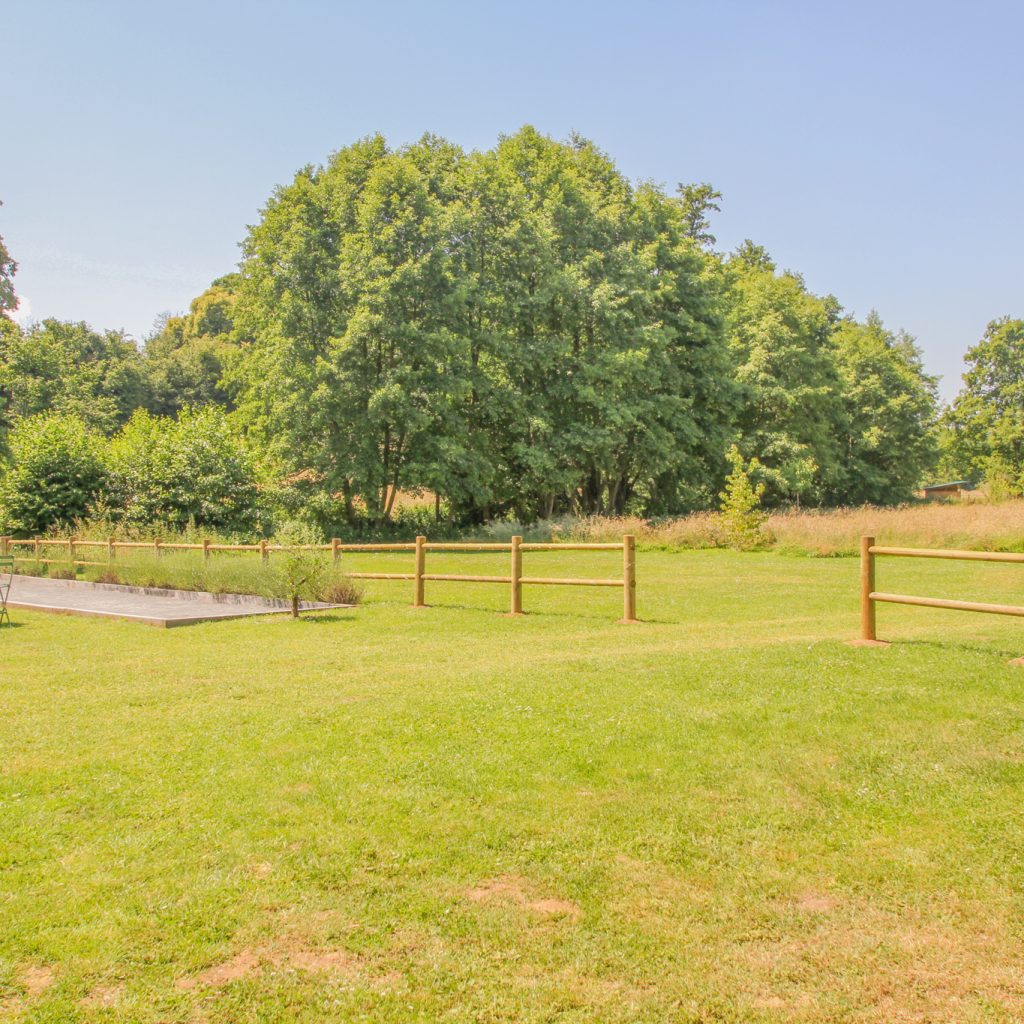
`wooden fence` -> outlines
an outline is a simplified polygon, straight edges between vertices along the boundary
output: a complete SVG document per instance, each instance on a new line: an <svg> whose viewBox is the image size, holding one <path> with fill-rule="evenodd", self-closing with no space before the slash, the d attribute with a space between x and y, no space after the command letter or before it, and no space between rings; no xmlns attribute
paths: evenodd
<svg viewBox="0 0 1024 1024"><path fill-rule="evenodd" d="M114 563L120 550L149 550L157 555L173 551L201 551L206 560L217 552L259 552L265 564L274 552L299 549L329 552L337 563L345 553L409 552L414 558L413 572L345 572L352 579L403 580L414 583L414 607L425 607L425 582L435 581L507 584L510 589L510 615L523 614L523 585L555 585L623 588L623 623L636 623L636 569L635 536L624 535L621 543L524 543L521 537L514 535L509 543L457 543L429 542L425 536L418 536L413 543L346 544L334 537L329 544L292 546L272 544L264 541L254 544L175 543L160 541L101 541L72 538L34 538L30 539L0 538L0 553L14 555L16 561L96 566ZM623 565L621 578L567 578L528 576L523 575L523 553L542 551L622 551ZM468 575L426 572L427 552L505 552L511 558L509 575ZM48 558L40 553L52 547L67 548L67 558ZM107 554L102 560L75 558L79 554L98 550ZM32 548L30 556L15 554L18 548Z"/></svg>
<svg viewBox="0 0 1024 1024"><path fill-rule="evenodd" d="M1024 607L1007 605L895 594L875 591L875 558L880 556L932 558L940 559L1024 564L1024 554L935 549L921 549L881 546L875 545L875 537L863 536L860 545L860 590L861 596L860 643L881 644L876 635L876 603L903 604L1024 617Z"/></svg>

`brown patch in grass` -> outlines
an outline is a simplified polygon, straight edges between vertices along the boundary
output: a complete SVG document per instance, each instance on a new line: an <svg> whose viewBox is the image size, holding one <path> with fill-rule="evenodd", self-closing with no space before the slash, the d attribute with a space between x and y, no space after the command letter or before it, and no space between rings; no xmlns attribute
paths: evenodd
<svg viewBox="0 0 1024 1024"><path fill-rule="evenodd" d="M89 1008L103 1008L115 1006L123 997L127 986L122 982L111 984L101 984L96 986L80 1001L83 1006Z"/></svg>
<svg viewBox="0 0 1024 1024"><path fill-rule="evenodd" d="M19 1012L27 1002L40 996L53 985L55 978L54 971L47 965L30 965L22 968L17 972L16 981L23 991L21 995L12 996L0 1001L0 1011L7 1013Z"/></svg>
<svg viewBox="0 0 1024 1024"><path fill-rule="evenodd" d="M357 980L377 988L391 987L401 981L401 976L393 972L375 975L370 970L370 965L362 958L343 949L313 948L296 939L258 950L247 948L220 964L215 965L195 975L179 978L175 986L181 990L190 991L199 987L220 988L242 979L259 975L265 967L303 972Z"/></svg>
<svg viewBox="0 0 1024 1024"><path fill-rule="evenodd" d="M519 904L525 903L526 899L523 880L515 876L506 875L498 878L489 880L476 887L471 888L466 891L467 898L474 902L479 903L509 902Z"/></svg>
<svg viewBox="0 0 1024 1024"><path fill-rule="evenodd" d="M191 990L198 986L219 988L238 980L253 975L259 971L260 959L257 953L247 948L223 963L212 966L196 975L179 978L175 985L181 990Z"/></svg>
<svg viewBox="0 0 1024 1024"><path fill-rule="evenodd" d="M502 876L465 891L467 898L476 903L483 904L509 904L521 907L541 917L577 917L580 913L580 907L572 901L554 898L528 899L525 881L517 876Z"/></svg>
<svg viewBox="0 0 1024 1024"><path fill-rule="evenodd" d="M20 971L19 982L24 989L27 996L33 998L38 996L51 987L55 979L53 970L49 966L44 965L40 966L31 966Z"/></svg>
<svg viewBox="0 0 1024 1024"><path fill-rule="evenodd" d="M808 913L827 913L833 910L836 905L836 901L829 896L811 893L807 893L802 895L796 900L795 905L797 910Z"/></svg>

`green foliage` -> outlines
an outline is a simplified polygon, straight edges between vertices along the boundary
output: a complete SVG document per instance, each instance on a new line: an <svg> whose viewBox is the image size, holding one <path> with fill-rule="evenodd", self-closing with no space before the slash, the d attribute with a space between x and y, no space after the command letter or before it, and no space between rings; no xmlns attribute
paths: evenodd
<svg viewBox="0 0 1024 1024"><path fill-rule="evenodd" d="M715 244L716 238L710 231L710 213L721 211L718 202L723 196L708 183L686 184L680 183L677 188L677 201L683 210L685 235L702 246L709 246Z"/></svg>
<svg viewBox="0 0 1024 1024"><path fill-rule="evenodd" d="M219 279L192 302L188 315L167 317L160 323L159 328L146 342L144 356L152 394L148 407L153 412L164 415L174 415L186 406L213 403L230 408L230 397L221 382L227 366L239 348L233 336L238 274L232 274Z"/></svg>
<svg viewBox="0 0 1024 1024"><path fill-rule="evenodd" d="M839 487L841 454L835 427L842 415L838 373L829 343L839 309L835 300L813 296L798 276L790 273L776 274L772 263L760 248L748 243L727 265L733 280L729 318L730 342L736 363L736 377L744 398L738 421L741 452L748 457L756 455L761 463L766 499L772 506L787 503L818 503Z"/></svg>
<svg viewBox="0 0 1024 1024"><path fill-rule="evenodd" d="M651 183L632 184L596 145L577 136L558 142L527 126L484 152L468 152L432 134L397 150L377 135L352 144L275 191L245 240L240 271L216 280L179 316L166 317L140 352L124 335L51 320L24 331L0 314L0 436L19 420L43 411L67 412L110 437L138 410L145 410L115 442L112 486L103 498L126 526L198 524L243 533L262 526L267 515L301 519L332 533L386 536L416 528L400 510L405 494L433 494L446 515L432 519L432 534L491 521L532 522L568 516L663 516L714 508L727 470L722 455L732 438L745 459L756 457L768 507L904 501L933 464L935 387L911 338L843 317L837 300L812 294L797 274L778 271L766 250L748 239L727 259L712 251L711 219L722 197L709 183L680 184L673 196ZM1020 396L998 413L989 394L971 399L970 385L943 433L944 465L968 466L1011 494L1024 488ZM1020 344L1006 320L979 360L1011 368ZM223 418L224 409L260 455L258 471ZM15 269L0 247L0 284ZM205 420L193 409L219 408Z"/></svg>
<svg viewBox="0 0 1024 1024"><path fill-rule="evenodd" d="M73 416L102 433L109 434L128 419L132 411L148 402L149 389L140 353L132 341L119 331L95 332L86 324L47 319L26 329L6 332L0 341L0 399L3 403L1 429L10 427L18 420L45 412L51 412Z"/></svg>
<svg viewBox="0 0 1024 1024"><path fill-rule="evenodd" d="M981 341L967 352L963 388L944 418L942 472L956 479L985 480L996 496L1012 496L1024 493L1024 320L1005 317L990 322Z"/></svg>
<svg viewBox="0 0 1024 1024"><path fill-rule="evenodd" d="M0 237L0 319L5 319L6 314L16 309L18 304L13 285L13 278L18 269L18 265L11 256L1 235Z"/></svg>
<svg viewBox="0 0 1024 1024"><path fill-rule="evenodd" d="M831 497L848 504L894 504L909 500L937 463L937 448L934 429L937 404L936 379L925 373L919 349L911 337L902 332L896 336L885 329L877 315L872 313L864 325L848 320L839 324L832 337L844 414L837 425L840 439L840 475Z"/></svg>
<svg viewBox="0 0 1024 1024"><path fill-rule="evenodd" d="M631 502L666 506L708 498L714 485L731 409L728 365L718 309L720 289L708 259L688 236L683 208L651 185L634 189L596 147L579 138L558 144L527 127L489 152L468 155L434 136L394 152L378 136L341 150L325 168L306 169L274 195L247 241L237 313L239 329L256 340L231 372L244 418L291 472L313 470L355 521L360 503L381 524L391 519L398 490L427 488L449 500L459 516L487 518L505 510L529 517L560 511L624 511Z"/></svg>
<svg viewBox="0 0 1024 1024"><path fill-rule="evenodd" d="M736 445L732 445L726 456L731 468L726 480L725 489L721 495L721 517L731 546L739 550L752 550L762 545L766 539L764 528L767 515L760 505L766 489L764 482L754 484L751 479L752 474L756 475L762 467L756 458L746 462Z"/></svg>
<svg viewBox="0 0 1024 1024"><path fill-rule="evenodd" d="M272 595L289 601L293 619L299 617L300 603L303 599L316 600L322 596L334 571L329 555L312 547L321 543L321 539L313 528L301 523L287 523L279 532L276 539L285 549L280 552L275 552L270 575Z"/></svg>
<svg viewBox="0 0 1024 1024"><path fill-rule="evenodd" d="M128 527L157 523L180 529L188 524L236 533L252 533L259 526L260 506L255 467L240 439L235 435L223 410L211 406L201 409L184 408L176 420L138 411L120 433L112 439L109 451L109 482L104 494L106 505Z"/></svg>
<svg viewBox="0 0 1024 1024"><path fill-rule="evenodd" d="M85 516L105 482L104 442L78 417L46 413L19 421L9 437L9 463L0 482L0 514L4 531L18 535L38 535L56 527L68 526L74 521Z"/></svg>

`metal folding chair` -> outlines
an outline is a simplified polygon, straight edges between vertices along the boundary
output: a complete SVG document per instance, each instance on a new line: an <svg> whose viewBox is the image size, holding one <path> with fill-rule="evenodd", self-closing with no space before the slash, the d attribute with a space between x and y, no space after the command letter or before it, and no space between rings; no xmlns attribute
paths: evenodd
<svg viewBox="0 0 1024 1024"><path fill-rule="evenodd" d="M0 556L0 626L6 621L9 626L11 622L7 607L7 603L14 572L14 558L10 556Z"/></svg>

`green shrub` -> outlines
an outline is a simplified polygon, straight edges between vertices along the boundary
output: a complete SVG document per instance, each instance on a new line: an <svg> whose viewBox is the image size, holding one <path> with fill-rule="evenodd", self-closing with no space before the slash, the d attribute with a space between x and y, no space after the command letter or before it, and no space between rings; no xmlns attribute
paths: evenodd
<svg viewBox="0 0 1024 1024"><path fill-rule="evenodd" d="M131 528L164 524L174 530L193 526L249 534L257 530L259 519L259 493L253 461L230 428L226 414L215 406L201 409L183 409L176 420L138 411L110 444L109 479L104 495L105 512Z"/></svg>
<svg viewBox="0 0 1024 1024"><path fill-rule="evenodd" d="M27 536L39 535L58 527L66 527L85 516L106 481L103 438L90 431L78 417L53 414L43 414L18 421L9 438L9 464L0 483L0 516L4 530L13 534Z"/></svg>

